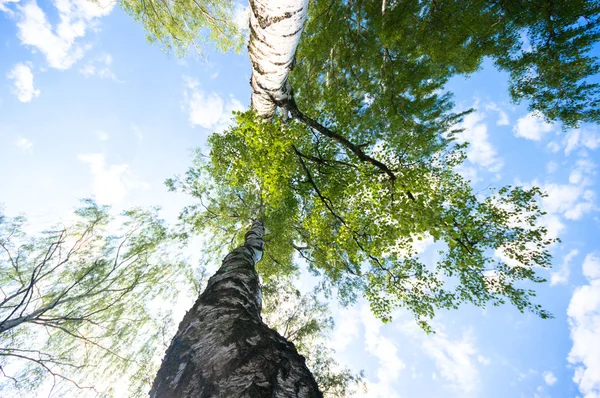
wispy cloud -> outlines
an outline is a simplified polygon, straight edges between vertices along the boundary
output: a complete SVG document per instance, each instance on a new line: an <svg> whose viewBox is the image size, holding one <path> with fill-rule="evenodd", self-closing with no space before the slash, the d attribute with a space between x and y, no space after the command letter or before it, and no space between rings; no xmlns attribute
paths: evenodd
<svg viewBox="0 0 600 398"><path fill-rule="evenodd" d="M543 211L547 213L540 220L542 224L548 228L548 237L554 238L558 237L558 233L564 229L564 225L561 219L572 220L580 220L584 215L597 210L596 202L596 194L592 187L596 173L596 164L587 157L581 157L572 166L570 175L567 183L560 183L550 182L542 183L536 179L529 183L523 184L517 181L517 184L525 186L538 186L547 195L541 199L541 207Z"/></svg>
<svg viewBox="0 0 600 398"><path fill-rule="evenodd" d="M510 120L508 115L507 112L495 103L491 102L486 104L485 109L488 110L494 111L498 113L498 118L496 122L497 125L502 126L508 125L510 124Z"/></svg>
<svg viewBox="0 0 600 398"><path fill-rule="evenodd" d="M471 328L463 330L461 337L453 338L447 334L443 325L436 321L433 326L437 333L431 335L425 334L414 322L414 320L398 326L398 330L409 338L413 344L420 346L425 354L432 360L437 371L431 376L435 379L441 377L449 388L459 393L461 397L477 396L481 388L481 383L479 370L480 366L490 366L491 360L477 350L475 342L475 334Z"/></svg>
<svg viewBox="0 0 600 398"><path fill-rule="evenodd" d="M131 125L131 129L136 137L139 143L143 142L144 138L144 135L140 128L137 125L133 124Z"/></svg>
<svg viewBox="0 0 600 398"><path fill-rule="evenodd" d="M79 71L83 76L88 77L95 77L107 79L111 79L115 81L119 82L111 67L113 60L112 55L105 53L86 63Z"/></svg>
<svg viewBox="0 0 600 398"><path fill-rule="evenodd" d="M546 168L547 173L553 173L558 169L558 165L556 162L552 161L551 161L547 163Z"/></svg>
<svg viewBox="0 0 600 398"><path fill-rule="evenodd" d="M586 214L596 209L595 200L596 194L590 187L593 183L593 177L595 174L596 165L589 159L583 158L576 161L575 165L571 171L568 184L563 184L549 183L541 185L542 190L546 192L547 196L542 199L543 208L546 212L560 214L565 218L569 220L579 220Z"/></svg>
<svg viewBox="0 0 600 398"><path fill-rule="evenodd" d="M40 97L40 90L34 88L33 74L29 65L23 63L19 63L7 74L7 78L14 80L14 91L19 101L24 102L30 102L34 98Z"/></svg>
<svg viewBox="0 0 600 398"><path fill-rule="evenodd" d="M398 380L401 373L406 367L405 363L399 358L398 349L394 341L381 333L382 322L374 317L368 305L362 305L360 309L360 319L364 328L364 347L366 352L376 358L377 358L378 364L376 375L376 380L372 377L372 373L367 375L366 383L367 391L363 397L378 398L398 398L399 396L395 391L393 384Z"/></svg>
<svg viewBox="0 0 600 398"><path fill-rule="evenodd" d="M32 151L33 143L28 139L24 137L20 137L15 141L15 145L22 150L27 152L31 152Z"/></svg>
<svg viewBox="0 0 600 398"><path fill-rule="evenodd" d="M248 5L242 5L237 2L234 11L234 19L233 17L234 22L243 34L247 35L249 32L249 27L250 9Z"/></svg>
<svg viewBox="0 0 600 398"><path fill-rule="evenodd" d="M484 363L490 360L478 354L474 344L472 331L466 331L463 335L461 339L455 340L450 339L446 334L440 331L433 336L427 336L423 343L424 350L434 361L436 367L442 376L449 384L452 388L461 392L463 396L474 395L478 390L480 386L479 371L476 363Z"/></svg>
<svg viewBox="0 0 600 398"><path fill-rule="evenodd" d="M579 390L584 398L596 398L600 396L600 257L595 253L590 253L585 258L582 268L583 274L589 283L575 289L568 307L567 313L569 320L570 332L573 346L568 356L568 362L575 366L573 381L578 384Z"/></svg>
<svg viewBox="0 0 600 398"><path fill-rule="evenodd" d="M104 131L102 130L100 130L95 133L99 140L104 141L108 140L109 139L109 135Z"/></svg>
<svg viewBox="0 0 600 398"><path fill-rule="evenodd" d="M347 346L358 338L360 323L360 315L358 310L355 306L350 308L340 309L340 313L336 319L335 328L332 334L331 346L335 351L340 352L346 349Z"/></svg>
<svg viewBox="0 0 600 398"><path fill-rule="evenodd" d="M567 284L570 273L570 265L573 258L579 254L578 250L574 249L564 256L562 262L557 271L550 274L550 285Z"/></svg>
<svg viewBox="0 0 600 398"><path fill-rule="evenodd" d="M20 1L18 0L0 0L0 11L5 12L11 15L13 14L13 11L7 6L11 3L17 3Z"/></svg>
<svg viewBox="0 0 600 398"><path fill-rule="evenodd" d="M585 129L579 129L571 130L566 136L564 141L565 147L565 155L569 155L575 150L579 148L585 148L593 150L600 147L600 133L597 129L587 128Z"/></svg>

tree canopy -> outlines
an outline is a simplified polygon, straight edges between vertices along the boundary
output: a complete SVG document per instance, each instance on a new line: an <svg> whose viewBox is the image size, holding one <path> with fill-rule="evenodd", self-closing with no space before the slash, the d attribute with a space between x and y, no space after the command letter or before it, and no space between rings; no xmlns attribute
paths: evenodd
<svg viewBox="0 0 600 398"><path fill-rule="evenodd" d="M600 114L596 105L600 94L597 77L599 69L598 60L588 53L599 40L600 2L587 0L565 1L534 0L526 1L460 1L450 0L386 2L376 3L360 0L341 2L315 0L310 3L309 17L297 54L297 67L291 75L300 109L323 118L343 128L343 132L349 139L359 131L373 143L381 134L414 130L415 126L436 120L435 110L442 110L450 104L450 98L442 93L445 85L452 76L469 74L478 70L484 58L490 58L499 69L508 72L510 95L515 102L526 100L531 108L549 121L560 121L571 127L583 122L600 122Z"/></svg>
<svg viewBox="0 0 600 398"><path fill-rule="evenodd" d="M496 305L508 301L521 310L529 309L544 317L550 315L530 301L533 291L518 286L522 280L543 281L535 275L536 267L550 267L550 256L547 249L552 240L545 237L545 228L536 223L542 214L536 202L540 190L509 187L477 194L455 170L464 158L463 146L452 142L452 135L439 140L437 149L427 156L411 153L411 149L420 150L418 135L413 138L415 145L406 145L404 157L396 156L387 142L381 144L376 156L387 164L395 179L376 167L340 150L335 141L325 140L300 123L265 123L257 121L250 112L238 115L238 124L225 132L211 137L210 162L200 157L184 178L169 183L201 199L203 205L188 207L181 216L197 229L211 228L224 239L235 236L241 225L264 209L263 219L268 228L265 257L257 266L266 281L275 274L295 272L294 253L306 260L311 271L324 277L324 286L336 289L342 302L348 303L364 293L378 317L387 320L395 307L402 306L411 310L424 327L436 308L454 308L464 301L483 306L489 302ZM437 242L438 256L434 267L419 257L417 241L430 238Z"/></svg>
<svg viewBox="0 0 600 398"><path fill-rule="evenodd" d="M537 200L544 194L537 188L505 187L477 192L455 171L465 158L465 144L458 144L458 123L469 112L455 113L451 94L443 89L451 77L476 72L485 58L491 58L497 67L510 73L510 94L515 101L528 100L530 109L541 117L572 127L580 123L600 121L598 110L597 60L588 53L598 39L599 4L593 1L557 2L420 1L372 3L360 0L340 3L316 0L310 3L308 21L296 56L297 66L291 75L295 98L281 103L281 118L265 123L249 112L238 115L236 125L209 139L210 153L205 159L200 153L184 178L169 181L170 188L180 188L203 201L185 210L181 217L200 230L208 227L230 237L244 221L261 213L269 230L266 239L271 256L260 265L263 276L294 272L294 253L305 259L313 272L323 276L325 286L334 287L343 303L364 294L376 315L387 321L393 309L400 306L410 309L425 329L436 308L455 308L466 301L477 305L511 303L520 310L530 310L543 317L551 316L531 300L535 294L522 281L543 282L535 271L551 265L549 246L555 241L546 237ZM433 239L437 253L433 262L419 256L419 240Z"/></svg>

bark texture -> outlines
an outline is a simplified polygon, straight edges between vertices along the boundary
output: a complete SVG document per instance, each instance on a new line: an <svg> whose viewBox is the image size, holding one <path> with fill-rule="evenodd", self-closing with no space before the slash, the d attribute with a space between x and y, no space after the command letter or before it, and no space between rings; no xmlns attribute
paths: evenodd
<svg viewBox="0 0 600 398"><path fill-rule="evenodd" d="M295 55L307 14L308 0L250 0L250 37L248 49L252 67L252 74L250 83L253 91L251 99L252 107L258 115L265 119L270 119L274 114L278 104L290 101L293 97L291 85L288 80L288 75L295 63Z"/></svg>
<svg viewBox="0 0 600 398"><path fill-rule="evenodd" d="M261 309L260 287L254 265L262 257L264 228L261 222L256 221L246 236L245 245L234 250L226 256L220 268L209 280L205 290L185 316L167 351L149 396L158 398L217 397L229 398L246 397L322 397L315 381L305 364L305 358L298 354L293 345L263 323L260 315Z"/></svg>

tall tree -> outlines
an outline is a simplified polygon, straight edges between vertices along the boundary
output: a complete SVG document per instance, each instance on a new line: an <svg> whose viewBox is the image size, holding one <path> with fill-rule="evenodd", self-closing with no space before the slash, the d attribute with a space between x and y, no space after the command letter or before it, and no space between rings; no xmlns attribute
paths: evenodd
<svg viewBox="0 0 600 398"><path fill-rule="evenodd" d="M314 379L305 364L305 359L299 355L293 345L263 322L260 315L262 303L259 283L255 265L262 257L264 228L262 222L255 220L245 236L244 245L235 249L226 256L217 272L210 278L204 291L179 325L179 329L167 351L150 393L151 397L248 397L322 397Z"/></svg>
<svg viewBox="0 0 600 398"><path fill-rule="evenodd" d="M150 304L153 300L170 302L182 288L176 282L185 278L186 266L173 255L173 245L163 221L157 217L156 212L136 209L125 212L119 223L110 216L108 208L87 200L76 212L77 219L72 223L57 226L39 235L26 233L26 220L22 217L11 218L0 215L0 368L4 377L0 384L1 395L6 396L12 391L22 395L35 392L49 380L46 386L56 393L72 396L88 391L111 395L122 377L128 378L130 390L119 392L130 396L143 396L158 366L151 363L161 348L164 330L163 319L169 313L159 314L160 305Z"/></svg>

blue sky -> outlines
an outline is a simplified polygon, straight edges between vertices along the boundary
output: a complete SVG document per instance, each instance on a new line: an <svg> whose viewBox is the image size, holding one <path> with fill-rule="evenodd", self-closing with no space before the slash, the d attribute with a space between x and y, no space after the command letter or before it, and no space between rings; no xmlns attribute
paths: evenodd
<svg viewBox="0 0 600 398"><path fill-rule="evenodd" d="M224 55L211 52L181 60L165 55L159 48L146 43L142 28L111 3L100 0L101 8L81 0L29 1L0 0L0 200L8 214L27 213L33 224L43 225L67 216L80 198L91 196L118 209L140 205L160 205L171 220L189 199L166 191L162 181L185 170L190 163L190 149L203 145L210 132L226 126L231 110L248 107L250 66L246 53ZM543 221L550 233L563 241L553 246L554 270L541 272L550 282L537 287L539 301L557 318L544 321L509 307L481 309L467 307L439 314L434 323L437 333L428 337L415 326L409 314L398 310L392 323L383 325L371 316L364 301L349 309L333 308L337 324L329 339L339 361L355 370L365 369L369 397L600 397L600 237L597 196L600 129L594 125L564 132L560 126L549 125L527 112L526 104L514 105L508 99L506 78L486 62L481 72L467 79L454 79L449 85L460 108L476 107L478 111L465 118L463 137L472 143L462 172L470 178L476 188L506 184L539 185L549 194L541 203L547 214ZM424 246L424 257L433 249Z"/></svg>

